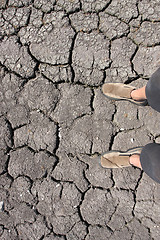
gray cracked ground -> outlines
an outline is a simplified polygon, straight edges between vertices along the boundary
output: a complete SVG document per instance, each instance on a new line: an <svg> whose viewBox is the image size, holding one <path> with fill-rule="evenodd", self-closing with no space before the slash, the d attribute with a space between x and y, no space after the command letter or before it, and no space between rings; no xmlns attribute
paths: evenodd
<svg viewBox="0 0 160 240"><path fill-rule="evenodd" d="M160 114L154 111L149 107L138 107L129 103L109 101L101 93L102 84L106 82L122 82L138 87L144 86L151 75L160 65L159 22L160 2L147 0L106 0L0 0L0 133L0 239L5 240L27 239L40 240L122 240L159 240L160 230L160 186L154 182L144 173L138 169L131 167L123 169L102 169L99 164L99 155L103 152L113 149L126 150L131 147L142 146L150 142L160 142Z"/></svg>

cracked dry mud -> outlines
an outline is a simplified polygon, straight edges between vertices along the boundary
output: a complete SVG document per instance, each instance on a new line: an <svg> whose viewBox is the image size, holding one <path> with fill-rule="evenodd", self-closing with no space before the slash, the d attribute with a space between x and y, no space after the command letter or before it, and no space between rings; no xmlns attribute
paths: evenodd
<svg viewBox="0 0 160 240"><path fill-rule="evenodd" d="M160 44L159 40L160 20L159 16L160 8L160 0L121 0L0 0L0 133L0 239L5 240L108 240L159 240L160 230L160 186L138 169L131 167L123 169L102 169L99 164L99 154L109 150L126 150L131 147L142 146L150 142L160 142L160 114L149 107L138 107L129 103L111 101L105 98L101 91L102 84L106 82L122 82L138 87L144 86L151 75L160 65Z"/></svg>

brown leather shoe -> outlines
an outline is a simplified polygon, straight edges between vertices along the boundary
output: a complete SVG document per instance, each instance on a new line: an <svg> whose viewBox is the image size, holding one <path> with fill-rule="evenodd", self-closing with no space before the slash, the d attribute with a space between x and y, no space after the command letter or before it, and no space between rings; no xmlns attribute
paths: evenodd
<svg viewBox="0 0 160 240"><path fill-rule="evenodd" d="M143 106L147 105L147 100L138 101L131 98L131 92L137 88L134 87L126 84L120 83L105 83L102 87L102 91L104 95L110 99L115 100L126 100L131 102L137 105Z"/></svg>
<svg viewBox="0 0 160 240"><path fill-rule="evenodd" d="M131 155L138 154L139 156L142 150L142 147L135 147L137 148L130 149L125 152L117 151L109 151L100 156L102 157L101 158L100 163L102 167L107 168L120 168L127 167L131 166L129 159Z"/></svg>

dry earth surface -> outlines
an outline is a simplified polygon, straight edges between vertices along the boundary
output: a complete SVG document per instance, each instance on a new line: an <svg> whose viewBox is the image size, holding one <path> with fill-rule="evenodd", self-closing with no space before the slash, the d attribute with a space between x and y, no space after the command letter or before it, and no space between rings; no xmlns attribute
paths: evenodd
<svg viewBox="0 0 160 240"><path fill-rule="evenodd" d="M104 82L120 82L139 87L144 86L153 72L160 66L160 0L105 0L0 0L0 133L0 239L5 240L132 240L160 240L160 185L151 180L145 173L133 167L112 170L100 168L99 157L103 152L113 149L126 150L131 147L142 146L150 142L160 142L160 113L156 113L149 107L139 107L126 102L116 102L108 100L100 91Z"/></svg>

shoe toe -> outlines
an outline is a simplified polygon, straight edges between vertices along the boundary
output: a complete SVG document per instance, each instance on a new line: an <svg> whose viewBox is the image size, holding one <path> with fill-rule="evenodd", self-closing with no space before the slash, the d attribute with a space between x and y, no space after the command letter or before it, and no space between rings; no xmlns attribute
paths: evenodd
<svg viewBox="0 0 160 240"><path fill-rule="evenodd" d="M101 159L101 166L105 168L118 168L118 166L114 163L105 157L102 156Z"/></svg>
<svg viewBox="0 0 160 240"><path fill-rule="evenodd" d="M109 94L113 92L113 84L107 83L103 85L102 88L102 92L105 94Z"/></svg>

